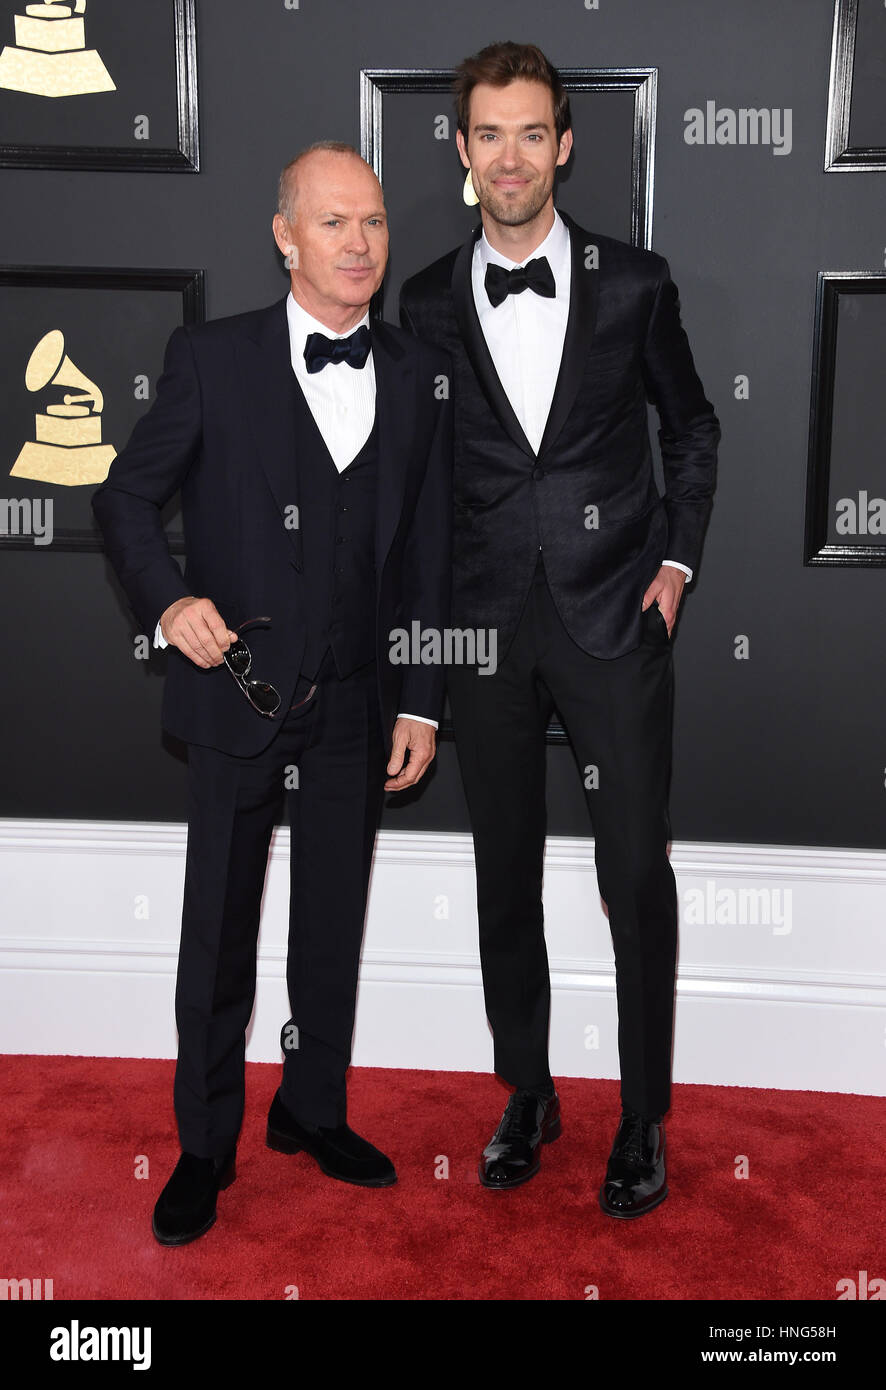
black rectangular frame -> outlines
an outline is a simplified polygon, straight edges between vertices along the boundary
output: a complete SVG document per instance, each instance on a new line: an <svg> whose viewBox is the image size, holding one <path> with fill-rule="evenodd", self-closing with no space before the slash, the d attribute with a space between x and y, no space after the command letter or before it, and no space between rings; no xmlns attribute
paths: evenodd
<svg viewBox="0 0 886 1390"><path fill-rule="evenodd" d="M886 273L818 271L816 291L813 366L810 404L804 564L808 566L859 566L878 567L886 565L886 543L879 545L828 544L828 510L834 381L836 365L838 299L841 292L886 294Z"/></svg>
<svg viewBox="0 0 886 1390"><path fill-rule="evenodd" d="M634 95L634 127L632 149L631 239L633 244L651 250L654 191L654 159L658 69L654 67L557 69L567 93L587 91L631 91ZM361 154L374 170L383 187L383 97L392 93L452 93L455 69L363 69L360 74Z"/></svg>
<svg viewBox="0 0 886 1390"><path fill-rule="evenodd" d="M172 269L11 266L0 266L0 285L47 288L59 286L67 288L178 290L182 296L182 325L191 325L203 322L205 318L205 273L203 269ZM89 532L70 528L62 528L53 532L53 550L100 552L104 549L101 539ZM0 533L0 549L33 549L33 540L29 537ZM184 534L176 532L168 535L170 553L185 554Z"/></svg>
<svg viewBox="0 0 886 1390"><path fill-rule="evenodd" d="M174 12L178 134L178 148L83 147L19 145L0 142L0 167L21 167L47 169L78 169L141 172L151 171L197 173L200 167L199 128L195 0L173 0Z"/></svg>
<svg viewBox="0 0 886 1390"><path fill-rule="evenodd" d="M849 130L857 29L858 0L834 0L834 11L824 165L825 172L886 171L886 147L854 147L849 144Z"/></svg>

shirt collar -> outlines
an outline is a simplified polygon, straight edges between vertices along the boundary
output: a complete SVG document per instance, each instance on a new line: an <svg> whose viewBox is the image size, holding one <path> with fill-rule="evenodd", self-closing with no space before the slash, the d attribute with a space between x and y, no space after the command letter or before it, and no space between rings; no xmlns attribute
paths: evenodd
<svg viewBox="0 0 886 1390"><path fill-rule="evenodd" d="M338 334L308 313L295 299L290 289L286 303L287 315L292 351L294 356L303 357L304 349L309 335L314 332L318 332L333 340L337 337L348 336L361 326L369 324L369 310L363 317L346 335Z"/></svg>
<svg viewBox="0 0 886 1390"><path fill-rule="evenodd" d="M484 229L478 243L480 269L485 273L486 266L491 263L510 269L542 256L547 257L556 281L558 268L568 263L570 242L568 229L555 208L553 225L545 240L522 262L516 262L507 258L495 249L488 240Z"/></svg>

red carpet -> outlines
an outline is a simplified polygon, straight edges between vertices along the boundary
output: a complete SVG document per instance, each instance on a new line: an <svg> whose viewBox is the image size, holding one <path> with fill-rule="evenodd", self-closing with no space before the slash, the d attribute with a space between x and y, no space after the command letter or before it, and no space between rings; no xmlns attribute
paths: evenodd
<svg viewBox="0 0 886 1390"><path fill-rule="evenodd" d="M597 1194L617 1120L618 1084L570 1078L558 1082L563 1109L563 1137L544 1150L540 1175L511 1193L490 1193L476 1182L476 1162L502 1111L508 1093L493 1077L478 1074L356 1069L350 1075L349 1123L387 1151L398 1167L399 1183L375 1192L325 1178L307 1156L284 1157L264 1147L264 1119L280 1075L278 1065L247 1067L247 1107L234 1185L219 1196L219 1218L209 1234L182 1249L161 1249L150 1232L150 1211L179 1154L171 1101L174 1063L166 1061L7 1055L0 1059L4 1105L0 1182L0 1278L53 1278L55 1299L284 1299L292 1285L309 1300L582 1300L593 1285L600 1299L836 1299L838 1280L886 1277L883 1234L886 1182L886 1118L882 1098L696 1085L676 1085L668 1125L670 1197L654 1212L634 1222L615 1221L599 1211ZM134 1177L139 1154L150 1160L149 1180ZM440 1154L449 1158L449 1179L434 1177ZM738 1155L748 1157L749 1178L734 1177Z"/></svg>

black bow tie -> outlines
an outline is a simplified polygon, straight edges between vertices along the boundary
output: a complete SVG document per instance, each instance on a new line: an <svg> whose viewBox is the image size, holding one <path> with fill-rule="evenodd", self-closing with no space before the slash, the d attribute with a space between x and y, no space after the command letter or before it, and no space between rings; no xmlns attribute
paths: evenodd
<svg viewBox="0 0 886 1390"><path fill-rule="evenodd" d="M524 266L509 270L492 262L487 266L485 278L485 287L492 306L497 307L511 294L518 294L529 288L542 297L553 298L557 295L554 277L547 258L542 256L531 260Z"/></svg>
<svg viewBox="0 0 886 1390"><path fill-rule="evenodd" d="M355 369L363 369L371 347L370 330L364 323L348 337L331 339L318 332L311 333L307 338L304 351L304 355L308 373L312 374L321 371L326 365L346 362Z"/></svg>

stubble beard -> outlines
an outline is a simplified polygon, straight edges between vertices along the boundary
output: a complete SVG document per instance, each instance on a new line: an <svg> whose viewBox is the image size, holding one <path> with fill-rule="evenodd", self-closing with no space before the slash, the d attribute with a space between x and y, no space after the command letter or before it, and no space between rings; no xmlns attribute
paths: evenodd
<svg viewBox="0 0 886 1390"><path fill-rule="evenodd" d="M526 225L535 219L548 201L553 184L542 183L531 187L521 199L501 197L494 192L489 185L476 190L482 210L501 225L512 227Z"/></svg>

